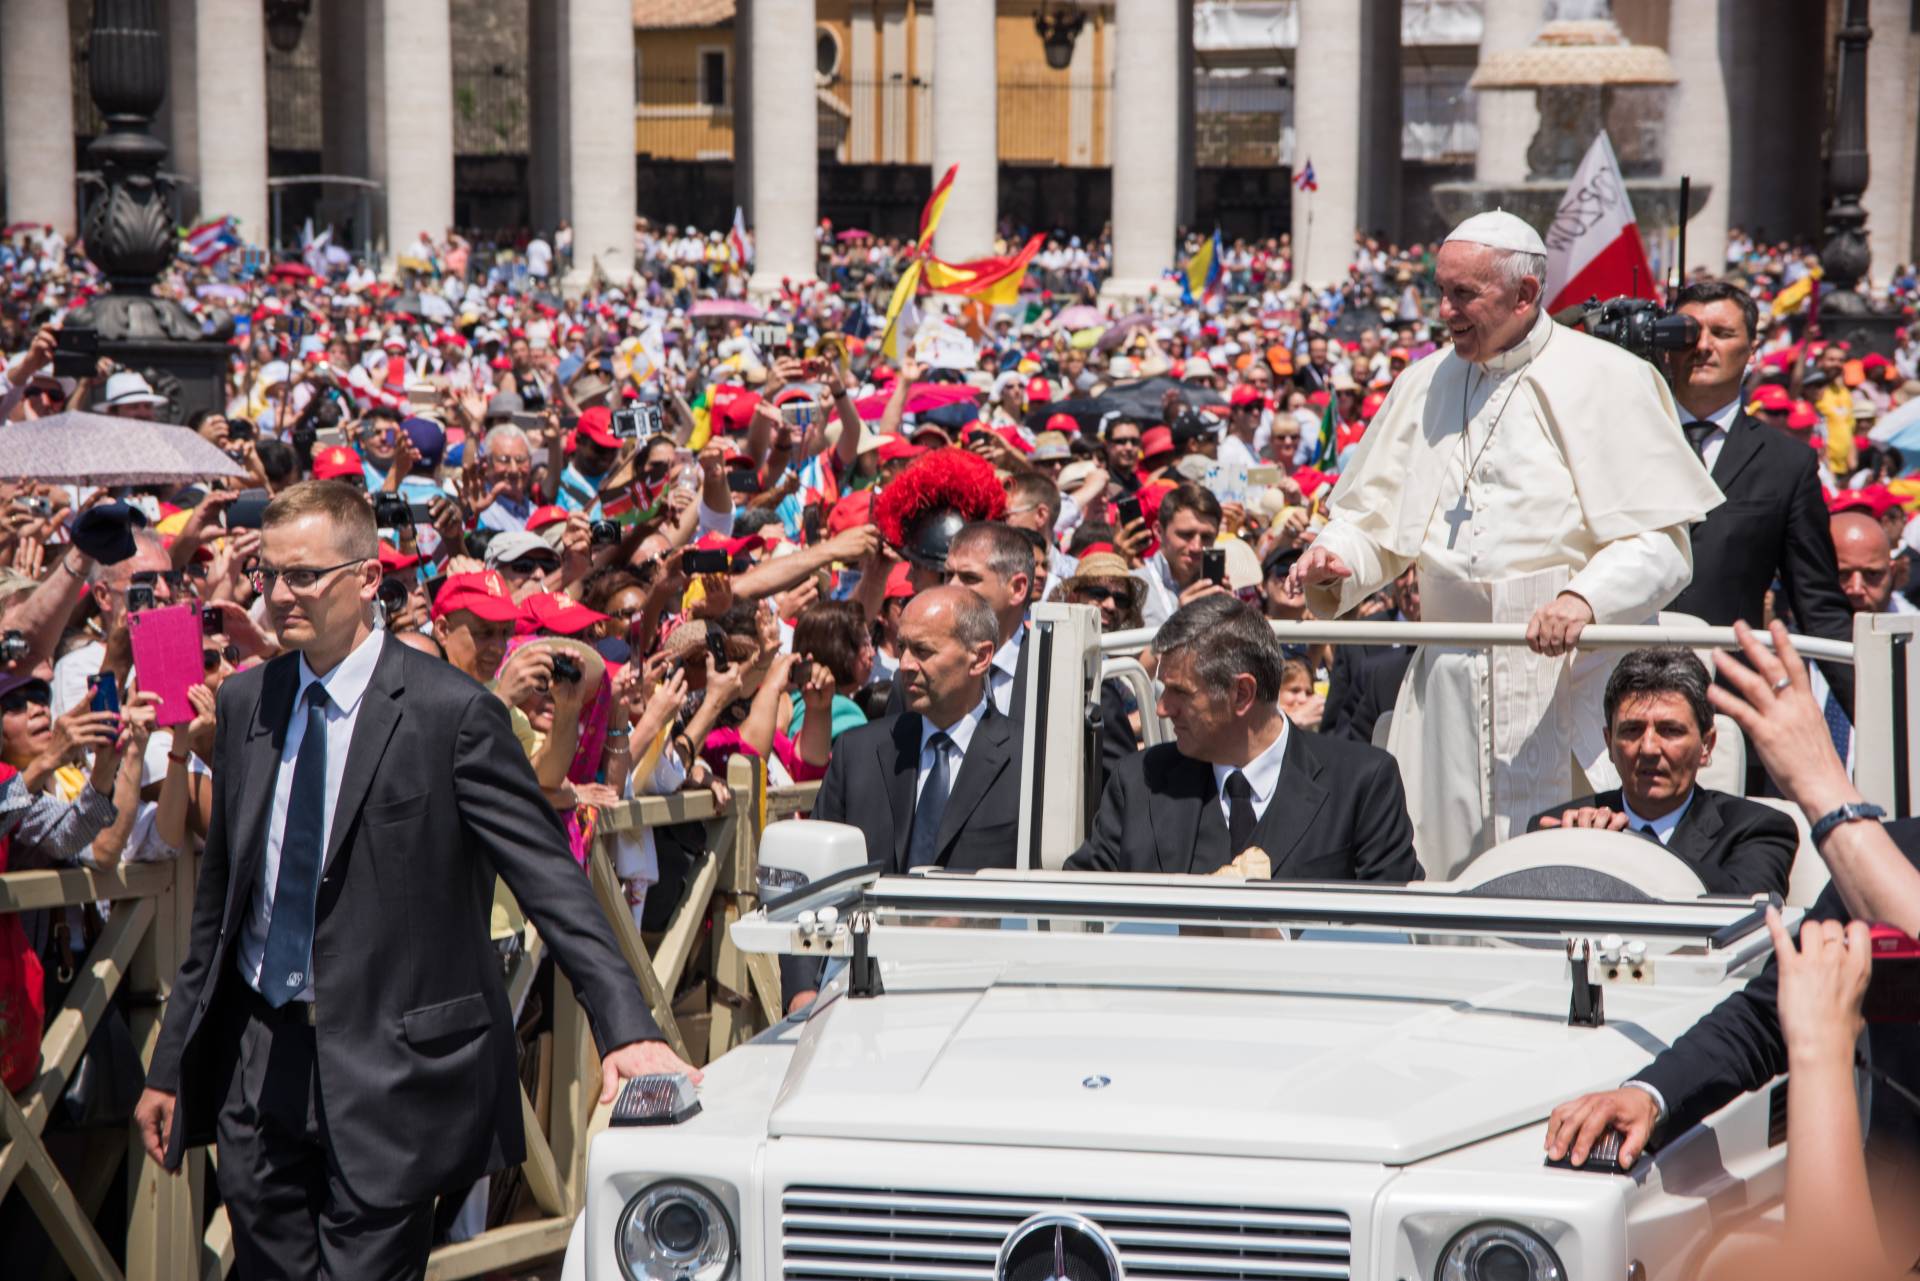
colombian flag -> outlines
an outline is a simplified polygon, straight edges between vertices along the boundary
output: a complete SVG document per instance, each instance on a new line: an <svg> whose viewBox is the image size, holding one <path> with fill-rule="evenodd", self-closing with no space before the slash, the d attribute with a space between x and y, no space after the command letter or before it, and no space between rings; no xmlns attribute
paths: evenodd
<svg viewBox="0 0 1920 1281"><path fill-rule="evenodd" d="M1191 305L1202 300L1216 288L1221 274L1222 246L1218 227L1211 237L1188 261L1182 276L1183 303Z"/></svg>
<svg viewBox="0 0 1920 1281"><path fill-rule="evenodd" d="M930 257L926 260L925 275L930 291L974 296L989 306L1008 306L1016 304L1027 266L1045 239L1045 233L1037 233L1014 255L989 257L961 263L949 263Z"/></svg>

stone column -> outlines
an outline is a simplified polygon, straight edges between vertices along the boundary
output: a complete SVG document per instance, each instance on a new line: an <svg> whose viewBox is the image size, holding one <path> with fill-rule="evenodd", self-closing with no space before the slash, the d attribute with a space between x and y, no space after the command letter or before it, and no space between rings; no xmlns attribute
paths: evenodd
<svg viewBox="0 0 1920 1281"><path fill-rule="evenodd" d="M1179 38L1172 54L1178 76L1175 106L1178 113L1177 157L1176 164L1177 194L1175 214L1178 225L1200 234L1210 234L1212 223L1204 227L1196 226L1196 127L1194 25L1192 3L1178 3L1177 8L1179 23ZM1083 33L1082 39L1091 40L1091 33Z"/></svg>
<svg viewBox="0 0 1920 1281"><path fill-rule="evenodd" d="M935 237L935 253L950 261L964 261L993 253L997 215L998 156L995 39L996 5L975 0L942 0L933 6L932 146L932 180L936 183L952 164L960 166Z"/></svg>
<svg viewBox="0 0 1920 1281"><path fill-rule="evenodd" d="M1168 51L1178 47L1181 22L1177 0L1116 0L1113 35L1115 41L1112 150L1113 268L1102 295L1115 300L1137 300L1152 293L1173 261L1178 196L1179 112L1175 106L1181 80L1179 68Z"/></svg>
<svg viewBox="0 0 1920 1281"><path fill-rule="evenodd" d="M810 280L816 277L817 251L819 125L814 80L814 0L749 0L754 84L752 96L752 209L749 214L755 239L754 271L749 283L750 294L759 300L778 294L782 279Z"/></svg>
<svg viewBox="0 0 1920 1281"><path fill-rule="evenodd" d="M527 175L532 226L550 237L559 220L566 216L566 194L569 189L568 152L566 25L566 5L562 3L533 3L528 5L528 32L529 154Z"/></svg>
<svg viewBox="0 0 1920 1281"><path fill-rule="evenodd" d="M597 260L602 274L624 288L632 273L636 195L634 43L631 0L567 0L568 103L570 174L569 218L573 232L573 267L566 283L574 289L585 285Z"/></svg>
<svg viewBox="0 0 1920 1281"><path fill-rule="evenodd" d="M392 271L395 258L414 244L422 230L437 240L453 221L453 121L449 0L368 0L373 17L369 42L370 81L369 126L372 177L384 185L384 235L387 269Z"/></svg>
<svg viewBox="0 0 1920 1281"><path fill-rule="evenodd" d="M1294 172L1312 164L1319 190L1312 192L1295 190L1292 201L1292 243L1295 257L1294 282L1321 286L1344 278L1353 255L1353 234L1362 221L1363 72L1367 13L1373 0L1297 0L1298 32L1294 82L1295 127Z"/></svg>
<svg viewBox="0 0 1920 1281"><path fill-rule="evenodd" d="M1528 170L1526 151L1539 125L1539 115L1533 90L1480 90L1476 96L1478 140L1474 178L1483 183L1518 184L1526 179ZM1544 0L1484 0L1479 60L1484 61L1489 54L1529 46L1544 21Z"/></svg>
<svg viewBox="0 0 1920 1281"><path fill-rule="evenodd" d="M322 173L366 179L371 172L369 124L370 74L368 55L369 33L368 0L333 0L325 8L316 8L307 22L319 25L321 75L325 90L321 105ZM327 185L316 207L315 228L334 227L334 244L358 255L378 241L375 212L379 206L372 193L359 186Z"/></svg>
<svg viewBox="0 0 1920 1281"><path fill-rule="evenodd" d="M1702 268L1717 276L1724 273L1731 207L1732 141L1727 79L1731 27L1739 21L1740 0L1703 0L1672 10L1667 44L1673 65L1680 78L1669 98L1665 177L1676 183L1681 175L1690 176L1696 187L1706 187L1705 203L1687 225L1687 270ZM1668 230L1643 224L1642 232L1657 242Z"/></svg>
<svg viewBox="0 0 1920 1281"><path fill-rule="evenodd" d="M5 0L0 6L0 113L3 117L6 201L5 220L50 224L70 240L76 233L75 160L71 53L66 0Z"/></svg>
<svg viewBox="0 0 1920 1281"><path fill-rule="evenodd" d="M197 50L195 0L166 0L164 17L168 80L166 98L154 130L168 145L168 156L164 167L169 171L187 176L199 173L198 148ZM197 221L199 194L196 184L182 183L176 189L185 220Z"/></svg>
<svg viewBox="0 0 1920 1281"><path fill-rule="evenodd" d="M196 122L200 203L203 218L236 217L241 238L250 245L269 246L272 239L268 201L266 51L263 6L255 0L199 0L195 22Z"/></svg>
<svg viewBox="0 0 1920 1281"><path fill-rule="evenodd" d="M1890 279L1894 266L1913 260L1915 249L1916 112L1920 112L1920 50L1911 31L1910 6L1905 0L1869 0L1869 22L1873 33L1867 54L1867 123L1870 179L1861 201L1868 215L1869 246L1872 252L1871 282L1883 284Z"/></svg>

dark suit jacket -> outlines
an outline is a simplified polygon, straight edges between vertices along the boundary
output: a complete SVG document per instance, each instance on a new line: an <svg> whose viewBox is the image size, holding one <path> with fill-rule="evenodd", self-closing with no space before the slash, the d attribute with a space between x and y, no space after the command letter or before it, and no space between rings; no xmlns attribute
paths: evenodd
<svg viewBox="0 0 1920 1281"><path fill-rule="evenodd" d="M923 718L915 712L886 717L843 733L836 742L811 817L856 826L865 834L870 860L886 862L890 873L904 874L914 806ZM952 783L938 835L939 865L954 871L1015 866L1020 782L1018 721L989 711L975 731Z"/></svg>
<svg viewBox="0 0 1920 1281"><path fill-rule="evenodd" d="M1709 893L1748 895L1771 892L1785 895L1798 843L1798 829L1788 814L1753 801L1705 788L1696 788L1693 801L1671 835L1667 850L1691 865ZM1526 831L1538 831L1544 817L1557 817L1568 809L1599 807L1624 812L1620 788L1557 805L1529 820Z"/></svg>
<svg viewBox="0 0 1920 1281"><path fill-rule="evenodd" d="M1711 474L1727 500L1691 528L1693 580L1667 608L1700 617L1711 625L1730 626L1737 618L1761 628L1765 593L1777 575L1800 633L1839 641L1852 639L1852 613L1840 589L1835 551L1813 451L1742 412L1735 417ZM1850 710L1853 696L1853 671L1848 664L1821 664L1830 685Z"/></svg>
<svg viewBox="0 0 1920 1281"><path fill-rule="evenodd" d="M330 1148L354 1194L377 1206L417 1202L524 1159L514 1025L488 933L495 871L500 872L575 985L602 1049L660 1035L496 696L446 663L387 639L359 709L323 866L314 945L317 1056ZM237 974L235 945L261 873L276 772L296 692L299 658L289 655L231 677L220 689L214 762L215 800L195 899L187 958L175 980L146 1084L178 1095L168 1162L177 1165L187 1144L208 1141L234 1065L245 981Z"/></svg>
<svg viewBox="0 0 1920 1281"><path fill-rule="evenodd" d="M1738 992L1723 1001L1633 1078L1655 1086L1669 1108L1658 1137L1676 1136L1744 1093L1757 1090L1787 1070L1787 1054L1778 1015L1778 971L1770 958L1763 971ZM1866 1036L1873 1062L1910 1091L1920 1091L1920 1027L1872 1023ZM1874 1088L1868 1147L1911 1158L1920 1132L1920 1117L1893 1090ZM1889 821L1885 828L1905 858L1920 868L1920 819ZM1835 884L1829 884L1808 912L1809 919L1847 921L1852 919Z"/></svg>
<svg viewBox="0 0 1920 1281"><path fill-rule="evenodd" d="M1320 729L1322 734L1370 745L1379 717L1394 708L1399 688L1416 650L1411 646L1340 646L1336 647L1325 710Z"/></svg>
<svg viewBox="0 0 1920 1281"><path fill-rule="evenodd" d="M1253 843L1268 853L1276 880L1361 880L1407 882L1421 879L1398 766L1386 752L1289 728L1277 790L1255 830ZM1173 743L1143 749L1125 760L1107 783L1091 834L1065 866L1077 870L1165 873L1208 873L1230 862L1228 834L1210 764L1183 756Z"/></svg>

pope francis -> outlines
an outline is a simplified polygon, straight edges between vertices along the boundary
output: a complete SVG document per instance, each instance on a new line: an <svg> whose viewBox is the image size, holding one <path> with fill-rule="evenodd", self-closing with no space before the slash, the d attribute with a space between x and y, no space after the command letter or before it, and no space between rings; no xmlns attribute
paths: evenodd
<svg viewBox="0 0 1920 1281"><path fill-rule="evenodd" d="M1527 622L1528 648L1422 648L1401 689L1387 744L1402 766L1420 859L1430 879L1450 879L1470 858L1519 830L1530 814L1615 781L1603 745L1601 695L1613 661L1606 652L1574 652L1588 623L1646 623L1691 580L1689 526L1723 499L1684 437L1668 387L1653 366L1603 341L1555 324L1541 308L1547 250L1537 232L1514 215L1494 211L1469 218L1446 239L1437 257L1438 311L1453 344L1411 366L1396 382L1332 493L1328 524L1292 572L1317 617L1338 618L1409 567L1418 566L1423 618L1435 622Z"/></svg>

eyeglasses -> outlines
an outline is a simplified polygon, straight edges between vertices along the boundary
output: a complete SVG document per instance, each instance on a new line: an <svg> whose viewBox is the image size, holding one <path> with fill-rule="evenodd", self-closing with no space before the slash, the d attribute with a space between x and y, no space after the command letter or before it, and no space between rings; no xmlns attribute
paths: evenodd
<svg viewBox="0 0 1920 1281"><path fill-rule="evenodd" d="M31 704L50 707L51 697L50 688L45 682L34 682L11 691L0 697L0 712L15 713L22 711Z"/></svg>
<svg viewBox="0 0 1920 1281"><path fill-rule="evenodd" d="M291 592L302 594L314 591L324 579L340 570L364 563L369 558L355 558L329 567L317 568L300 567L284 570L278 570L264 566L257 567L248 576L256 591L263 595L270 595L276 582L284 581Z"/></svg>
<svg viewBox="0 0 1920 1281"><path fill-rule="evenodd" d="M207 648L203 650L203 663L206 671L211 672L217 670L223 660L228 663L237 663L240 657L240 651L237 645L231 643L221 648Z"/></svg>

